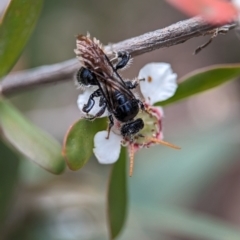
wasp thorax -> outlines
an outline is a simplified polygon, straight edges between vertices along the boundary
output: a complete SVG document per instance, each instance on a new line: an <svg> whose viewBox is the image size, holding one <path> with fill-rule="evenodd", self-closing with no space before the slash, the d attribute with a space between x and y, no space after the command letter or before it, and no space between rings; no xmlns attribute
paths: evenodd
<svg viewBox="0 0 240 240"><path fill-rule="evenodd" d="M119 92L115 94L115 97L118 103L114 113L116 119L117 119L122 122L127 122L131 120L138 114L139 110L139 105L137 100L135 99L129 99L123 94Z"/></svg>

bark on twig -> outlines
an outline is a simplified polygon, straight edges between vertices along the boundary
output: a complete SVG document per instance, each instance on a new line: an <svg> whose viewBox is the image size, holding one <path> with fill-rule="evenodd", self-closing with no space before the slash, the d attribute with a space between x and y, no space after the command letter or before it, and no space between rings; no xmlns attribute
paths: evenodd
<svg viewBox="0 0 240 240"><path fill-rule="evenodd" d="M194 37L202 36L210 34L211 35L213 30L217 28L216 26L210 25L198 17L190 19L178 22L167 27L132 38L122 41L118 43L109 45L104 48L108 51L114 49L115 51L128 51L131 55L133 57L161 48L168 47L182 43ZM80 67L79 63L76 59L73 59L59 63L40 67L11 74L4 78L0 86L0 93L5 95L17 92L38 86L72 79L73 75ZM223 25L229 30L235 27L235 24ZM223 27L222 25L217 27Z"/></svg>

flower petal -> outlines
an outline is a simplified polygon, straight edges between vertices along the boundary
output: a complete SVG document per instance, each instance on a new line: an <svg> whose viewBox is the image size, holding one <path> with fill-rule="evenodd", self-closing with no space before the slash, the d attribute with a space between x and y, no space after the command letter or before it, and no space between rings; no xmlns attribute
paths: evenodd
<svg viewBox="0 0 240 240"><path fill-rule="evenodd" d="M94 86L93 88L92 86L87 88L80 94L79 94L77 102L78 107L81 112L82 115L84 116L88 115L86 113L82 111L83 108L85 104L87 104L88 101L91 94L96 90L97 90L97 87ZM93 115L94 116L100 111L101 107L99 107L99 102L100 98L99 97L95 97L97 98L94 98L95 104L89 113L89 115ZM106 109L104 113L102 116L99 117L103 117L108 116L108 112Z"/></svg>
<svg viewBox="0 0 240 240"><path fill-rule="evenodd" d="M238 17L237 20L239 25L240 21L240 0L232 0L232 4L237 8L238 12ZM239 31L239 28L238 28L235 30Z"/></svg>
<svg viewBox="0 0 240 240"><path fill-rule="evenodd" d="M236 8L240 9L240 0L232 0L232 4L236 6L234 7L238 7Z"/></svg>
<svg viewBox="0 0 240 240"><path fill-rule="evenodd" d="M138 78L141 79L145 78L145 81L141 81L140 84L140 88L143 95L147 103L151 104L152 105L157 102L165 100L173 96L177 88L177 74L172 72L172 70L170 64L164 63L150 63L146 65L140 70Z"/></svg>
<svg viewBox="0 0 240 240"><path fill-rule="evenodd" d="M94 147L93 151L100 164L110 164L115 163L118 159L120 154L121 146L121 141L122 139L120 135L117 135L112 132L111 131L109 139L106 139L107 133L107 131L101 131L97 133L94 138Z"/></svg>

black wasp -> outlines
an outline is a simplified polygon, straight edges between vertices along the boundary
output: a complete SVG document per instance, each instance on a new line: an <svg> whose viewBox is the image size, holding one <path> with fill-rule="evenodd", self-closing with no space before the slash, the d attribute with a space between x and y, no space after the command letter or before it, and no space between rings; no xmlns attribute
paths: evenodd
<svg viewBox="0 0 240 240"><path fill-rule="evenodd" d="M98 86L98 89L91 94L88 101L84 106L82 110L88 114L95 104L94 98L100 97L99 105L101 108L97 114L89 119L93 120L101 115L105 112L106 108L110 114L109 119L108 134L107 139L109 136L111 127L114 125L114 117L120 122L123 123L121 127L121 134L125 137L130 137L140 131L145 126L142 118L134 119L138 113L140 109L144 110L144 104L138 99L134 95L131 90L135 88L138 84L138 82L124 81L116 70L124 68L127 64L130 58L130 54L127 52L117 52L117 58L120 59L115 65L111 62L107 55L105 54L99 41L95 39L91 40L90 36L79 35L77 38L77 48L75 51L83 67L81 67L77 74L77 80L79 84L87 86L92 85Z"/></svg>

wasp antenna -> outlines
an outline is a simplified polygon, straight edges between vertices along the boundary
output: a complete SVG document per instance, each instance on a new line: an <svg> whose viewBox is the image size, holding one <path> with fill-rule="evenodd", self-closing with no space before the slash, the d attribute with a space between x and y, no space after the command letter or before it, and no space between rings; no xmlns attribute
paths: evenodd
<svg viewBox="0 0 240 240"><path fill-rule="evenodd" d="M129 176L131 177L133 173L134 163L134 145L132 144L130 144L129 155L130 160L129 171Z"/></svg>
<svg viewBox="0 0 240 240"><path fill-rule="evenodd" d="M175 145L165 141L155 138L146 138L149 140L155 143L156 143L169 147L173 148L178 150L181 149L181 148Z"/></svg>

